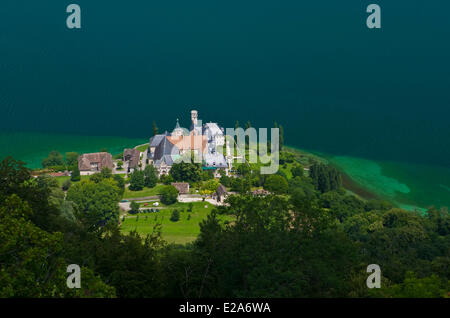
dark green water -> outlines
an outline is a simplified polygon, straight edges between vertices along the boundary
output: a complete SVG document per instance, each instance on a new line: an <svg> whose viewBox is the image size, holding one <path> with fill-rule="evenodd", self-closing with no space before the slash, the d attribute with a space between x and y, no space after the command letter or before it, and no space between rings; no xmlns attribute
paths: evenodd
<svg viewBox="0 0 450 318"><path fill-rule="evenodd" d="M346 1L251 0L209 1L203 0L143 1L61 1L1 0L0 6L0 155L9 154L26 159L34 166L50 150L93 150L126 146L145 139L151 134L151 122L155 119L160 127L171 130L177 117L187 126L189 121L189 109L196 107L204 120L218 121L225 126L233 126L236 119L243 123L250 119L254 126L269 127L275 119L284 125L287 144L335 156L336 162L356 180L372 190L394 198L404 205L450 205L450 94L450 40L450 2L442 0ZM374 2L382 6L382 30L369 30L365 25L367 5ZM77 2L82 8L82 30L66 29L66 5Z"/></svg>

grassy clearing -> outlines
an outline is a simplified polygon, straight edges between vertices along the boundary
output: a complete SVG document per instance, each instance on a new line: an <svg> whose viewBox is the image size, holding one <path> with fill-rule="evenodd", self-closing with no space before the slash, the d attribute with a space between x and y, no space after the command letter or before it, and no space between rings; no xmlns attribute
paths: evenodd
<svg viewBox="0 0 450 318"><path fill-rule="evenodd" d="M60 176L58 177L54 177L58 182L61 187L62 185L66 180L70 180L71 177L69 176ZM81 178L81 180L89 179L91 177L88 175L82 175ZM117 174L119 175L123 178L127 175L125 174ZM74 183L74 181L70 181L73 183Z"/></svg>
<svg viewBox="0 0 450 318"><path fill-rule="evenodd" d="M127 187L123 196L124 199L128 199L144 197L151 196L159 195L161 192L161 190L166 186L162 184L158 184L153 188L144 188L143 190L139 191L131 191Z"/></svg>
<svg viewBox="0 0 450 318"><path fill-rule="evenodd" d="M141 145L135 148L137 149L137 150L141 152L145 152L147 150L148 146L148 144L143 144L145 145Z"/></svg>
<svg viewBox="0 0 450 318"><path fill-rule="evenodd" d="M71 177L69 176L57 176L59 177L54 177L58 182L61 187L62 185L66 180L70 180ZM90 177L88 176L81 176L81 180L87 179ZM74 183L73 181L70 182Z"/></svg>
<svg viewBox="0 0 450 318"><path fill-rule="evenodd" d="M144 236L148 234L152 233L154 225L158 223L162 224L162 235L163 239L170 243L174 243L183 244L194 241L200 232L199 223L204 220L214 207L213 205L207 202L193 202L193 210L191 213L187 212L189 203L177 203L160 210L160 212L146 213L140 213L137 219L137 215L127 215L121 226L121 232L126 233L135 230L140 234ZM176 222L169 221L174 208L180 211L180 220ZM231 221L233 217L227 216L219 216L220 219ZM190 215L190 220L188 220L188 215Z"/></svg>

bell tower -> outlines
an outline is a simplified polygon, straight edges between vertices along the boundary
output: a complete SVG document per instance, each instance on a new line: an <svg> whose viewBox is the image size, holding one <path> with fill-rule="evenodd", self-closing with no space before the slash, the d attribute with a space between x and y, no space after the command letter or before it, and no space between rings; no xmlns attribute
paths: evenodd
<svg viewBox="0 0 450 318"><path fill-rule="evenodd" d="M197 110L191 110L191 118L192 124L194 127L197 126L198 122L198 114Z"/></svg>

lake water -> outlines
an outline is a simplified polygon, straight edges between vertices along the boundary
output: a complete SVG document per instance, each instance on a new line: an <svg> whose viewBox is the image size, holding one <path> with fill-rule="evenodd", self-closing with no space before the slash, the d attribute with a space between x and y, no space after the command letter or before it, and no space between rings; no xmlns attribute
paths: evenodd
<svg viewBox="0 0 450 318"><path fill-rule="evenodd" d="M404 206L450 205L450 61L449 20L450 2L442 0L416 1L300 1L296 0L164 1L59 1L1 0L0 8L0 155L12 155L27 160L31 166L39 165L41 158L50 150L96 151L105 148L113 152L147 139L151 135L153 119L161 129L173 129L177 117L188 128L190 110L195 107L204 121L218 121L224 126L233 127L236 120L244 123L249 119L255 127L269 127L275 120L285 126L286 144L326 154L358 182L384 196L393 198ZM374 2L382 7L382 29L370 31L366 26L366 6ZM82 30L69 30L66 26L66 5L78 3L82 10Z"/></svg>

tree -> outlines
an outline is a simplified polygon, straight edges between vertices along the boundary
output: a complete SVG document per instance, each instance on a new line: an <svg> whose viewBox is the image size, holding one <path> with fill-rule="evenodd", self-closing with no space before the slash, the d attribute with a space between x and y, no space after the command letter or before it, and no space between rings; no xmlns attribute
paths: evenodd
<svg viewBox="0 0 450 318"><path fill-rule="evenodd" d="M167 175L163 174L162 176L161 174L160 181L165 185L169 185L173 182L175 181L173 177L169 174Z"/></svg>
<svg viewBox="0 0 450 318"><path fill-rule="evenodd" d="M24 201L28 202L34 212L30 218L32 222L44 230L52 231L56 225L58 216L60 214L59 207L49 202L49 198L54 191L60 188L56 179L48 176L41 176L37 178L31 177L31 171L26 167L24 162L15 160L11 157L6 157L0 164L0 206L5 198L13 194L17 195Z"/></svg>
<svg viewBox="0 0 450 318"><path fill-rule="evenodd" d="M232 182L232 178L228 176L224 175L225 176L221 176L219 180L220 180L220 183L226 187L231 187Z"/></svg>
<svg viewBox="0 0 450 318"><path fill-rule="evenodd" d="M179 212L177 209L174 209L171 215L170 219L172 222L176 222L179 221L180 217L180 213Z"/></svg>
<svg viewBox="0 0 450 318"><path fill-rule="evenodd" d="M110 169L107 167L103 167L101 171L92 175L91 175L89 179L94 182L97 183L101 182L103 180L107 179L111 179L113 176L111 169Z"/></svg>
<svg viewBox="0 0 450 318"><path fill-rule="evenodd" d="M65 160L68 167L72 167L78 164L78 161L79 153L75 152L66 152L65 155Z"/></svg>
<svg viewBox="0 0 450 318"><path fill-rule="evenodd" d="M156 168L152 165L147 165L144 170L145 186L149 188L151 188L155 187L158 181L158 172Z"/></svg>
<svg viewBox="0 0 450 318"><path fill-rule="evenodd" d="M33 212L28 203L23 201L15 194L6 199L0 207L0 220L1 246L0 261L2 265L0 273L0 298L8 297L31 298L44 297L48 298L57 297L115 297L115 290L101 281L89 268L81 267L81 273L83 280L82 289L69 289L66 284L67 276L66 270L67 264L61 254L63 250L63 234L58 232L49 233L34 225L29 219Z"/></svg>
<svg viewBox="0 0 450 318"><path fill-rule="evenodd" d="M43 167L46 168L58 166L64 166L65 164L63 156L57 151L51 151L48 156L47 158L43 159L42 164Z"/></svg>
<svg viewBox="0 0 450 318"><path fill-rule="evenodd" d="M371 291L369 293L376 297L403 298L443 298L448 296L448 290L450 290L450 282L442 283L440 279L436 275L432 275L429 277L417 278L414 272L408 271L403 282L399 284L397 284L377 290Z"/></svg>
<svg viewBox="0 0 450 318"><path fill-rule="evenodd" d="M202 169L200 164L194 163L181 162L179 163L174 163L171 168L169 174L173 177L175 181L180 182L180 181L185 182L189 182L191 183L200 181L202 178Z"/></svg>
<svg viewBox="0 0 450 318"><path fill-rule="evenodd" d="M133 214L139 213L140 209L139 211L140 205L135 201L131 201L130 206L130 213Z"/></svg>
<svg viewBox="0 0 450 318"><path fill-rule="evenodd" d="M249 165L245 163L241 164L237 167L237 173L241 176L245 177L249 175L251 173L251 169Z"/></svg>
<svg viewBox="0 0 450 318"><path fill-rule="evenodd" d="M143 189L145 185L145 178L143 170L135 169L131 175L129 189L133 191L139 191Z"/></svg>
<svg viewBox="0 0 450 318"><path fill-rule="evenodd" d="M80 181L81 179L80 171L79 170L78 165L75 165L72 170L71 174L71 178L70 180L74 182Z"/></svg>
<svg viewBox="0 0 450 318"><path fill-rule="evenodd" d="M122 170L123 166L123 161L121 160L120 159L117 163L117 168L118 170Z"/></svg>
<svg viewBox="0 0 450 318"><path fill-rule="evenodd" d="M71 186L71 182L70 179L68 179L64 181L62 185L62 189L63 191L67 191L70 187Z"/></svg>
<svg viewBox="0 0 450 318"><path fill-rule="evenodd" d="M303 165L302 167L300 164L296 164L295 166L291 168L291 172L293 177L303 177L304 173Z"/></svg>
<svg viewBox="0 0 450 318"><path fill-rule="evenodd" d="M84 180L71 186L67 193L67 200L72 201L77 205L76 217L85 227L89 231L95 231L102 226L108 223L117 224L119 213L118 201L120 200L120 190L114 180L108 178L96 183L90 180Z"/></svg>
<svg viewBox="0 0 450 318"><path fill-rule="evenodd" d="M264 189L265 189L274 193L278 194L282 194L287 193L288 189L288 183L285 178L279 175L269 175L266 179L264 183Z"/></svg>
<svg viewBox="0 0 450 318"><path fill-rule="evenodd" d="M204 195L202 196L207 196L213 194L218 188L220 184L218 180L214 179L209 179L211 180L205 181L203 182L200 187L200 194Z"/></svg>
<svg viewBox="0 0 450 318"><path fill-rule="evenodd" d="M283 149L284 143L284 129L282 125L280 125L279 128L279 150L281 151Z"/></svg>
<svg viewBox="0 0 450 318"><path fill-rule="evenodd" d="M31 179L31 170L25 167L25 162L16 160L9 156L0 162L0 203L2 198L8 196L12 194L17 194L23 191L23 186L24 182Z"/></svg>
<svg viewBox="0 0 450 318"><path fill-rule="evenodd" d="M161 201L163 204L170 205L177 202L178 195L178 191L174 186L170 185L168 185L163 188L161 192Z"/></svg>
<svg viewBox="0 0 450 318"><path fill-rule="evenodd" d="M231 178L231 190L234 191L235 191L241 194L244 194L250 191L251 190L252 182L250 178L246 178L240 177L242 178Z"/></svg>
<svg viewBox="0 0 450 318"><path fill-rule="evenodd" d="M155 121L153 121L153 136L157 135L158 133L158 128Z"/></svg>
<svg viewBox="0 0 450 318"><path fill-rule="evenodd" d="M122 197L125 191L125 182L124 178L121 175L115 174L114 173L113 178L116 181L117 185L120 190L120 197Z"/></svg>
<svg viewBox="0 0 450 318"><path fill-rule="evenodd" d="M322 215L321 211L306 207L300 211L290 205L285 198L278 196L257 197L247 195L243 196L230 196L228 200L229 206L221 206L200 223L200 234L195 245L195 253L193 259L189 259L191 284L182 291L192 297L207 297L213 295L217 297L302 297L341 297L347 295L349 288L347 283L356 263L353 244L340 231L326 231L316 217ZM234 216L233 226L224 226L216 214L225 214ZM330 267L330 262L336 265ZM183 282L181 275L179 283Z"/></svg>
<svg viewBox="0 0 450 318"><path fill-rule="evenodd" d="M336 190L340 188L342 184L341 176L339 172L333 167L325 165L321 163L314 163L310 168L310 175L317 190L323 193L333 190Z"/></svg>

